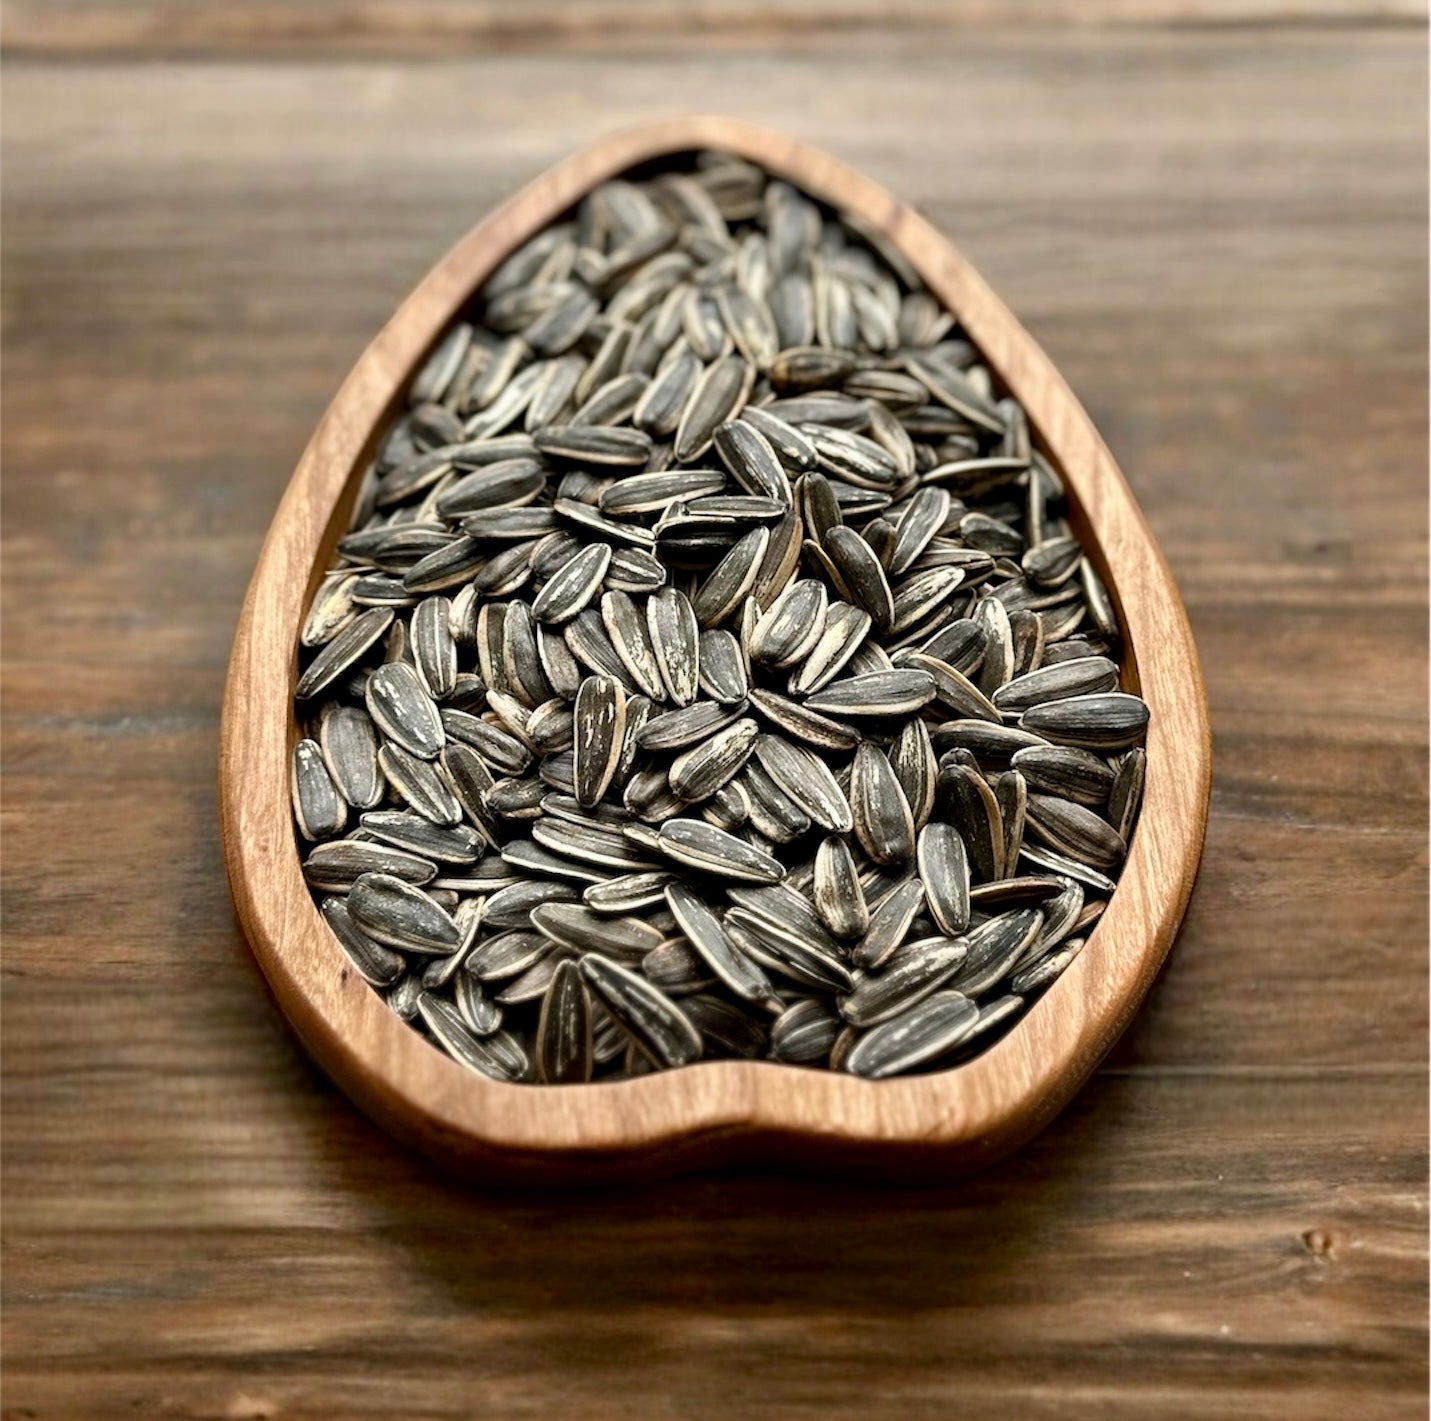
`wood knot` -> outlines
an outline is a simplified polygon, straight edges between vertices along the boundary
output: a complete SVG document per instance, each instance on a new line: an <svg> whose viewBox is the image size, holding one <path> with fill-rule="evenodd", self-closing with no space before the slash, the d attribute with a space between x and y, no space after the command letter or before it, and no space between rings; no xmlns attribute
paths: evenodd
<svg viewBox="0 0 1431 1421"><path fill-rule="evenodd" d="M1306 1230L1300 1235L1302 1244L1313 1257L1322 1260L1334 1259L1339 1252L1341 1240L1333 1231L1319 1227Z"/></svg>

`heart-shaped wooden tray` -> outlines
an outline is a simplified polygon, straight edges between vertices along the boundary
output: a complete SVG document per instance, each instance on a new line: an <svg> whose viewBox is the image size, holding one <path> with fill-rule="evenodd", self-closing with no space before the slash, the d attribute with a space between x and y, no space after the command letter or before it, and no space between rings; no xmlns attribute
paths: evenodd
<svg viewBox="0 0 1431 1421"><path fill-rule="evenodd" d="M640 127L603 140L548 171L481 223L431 271L368 348L329 407L298 465L262 549L236 635L224 707L220 775L222 829L234 903L252 948L284 1012L312 1054L362 1108L400 1137L480 1180L549 1182L663 1172L730 1159L887 1173L929 1167L948 1175L985 1166L1028 1138L1059 1112L1127 1026L1158 971L1184 914L1200 859L1210 794L1211 752L1206 706L1196 653L1176 587L1137 504L1095 427L1048 358L948 240L878 185L816 149L724 118L689 118ZM504 257L600 183L637 165L702 149L721 149L748 158L837 210L851 212L885 235L955 315L1004 390L1024 406L1037 443L1067 483L1070 519L1117 604L1125 641L1124 684L1150 705L1145 799L1118 888L1080 957L1004 1040L955 1070L881 1082L763 1062L713 1061L620 1083L543 1087L499 1083L466 1071L409 1029L351 967L313 902L300 871L288 790L298 633L312 591L346 523L357 480L415 371L453 317Z"/></svg>

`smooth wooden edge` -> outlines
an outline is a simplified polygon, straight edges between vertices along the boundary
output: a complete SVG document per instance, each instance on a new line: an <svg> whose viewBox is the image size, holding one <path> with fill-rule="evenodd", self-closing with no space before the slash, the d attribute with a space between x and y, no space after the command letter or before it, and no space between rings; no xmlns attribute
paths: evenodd
<svg viewBox="0 0 1431 1421"><path fill-rule="evenodd" d="M235 638L221 731L220 800L225 853L236 912L281 1008L318 1061L366 1111L402 1138L481 1178L558 1180L665 1171L734 1158L854 1168L936 1167L953 1174L988 1164L1035 1133L1072 1097L1131 1020L1167 953L1187 905L1201 853L1211 785L1211 745L1202 679L1184 609L1160 551L1107 447L1055 367L949 241L880 186L812 147L726 118L692 117L637 127L606 138L543 174L475 228L428 274L363 355L326 412L296 469L262 549ZM1132 678L1151 708L1145 800L1117 891L1079 958L1008 1036L970 1063L945 1073L878 1083L762 1062L711 1062L630 1082L570 1087L512 1086L486 1080L457 1066L398 1020L352 969L318 913L302 878L290 817L288 771L297 634L320 556L336 536L336 516L351 500L350 475L369 451L406 381L458 307L507 253L605 179L657 157L717 148L749 158L838 209L858 213L889 236L962 325L1027 413L1039 442L1067 480L1072 507L1119 606Z"/></svg>

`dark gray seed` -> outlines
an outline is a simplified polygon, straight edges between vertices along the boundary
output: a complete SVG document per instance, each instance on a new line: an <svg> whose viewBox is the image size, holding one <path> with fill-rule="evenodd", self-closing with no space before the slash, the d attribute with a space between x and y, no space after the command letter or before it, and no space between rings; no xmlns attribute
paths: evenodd
<svg viewBox="0 0 1431 1421"><path fill-rule="evenodd" d="M897 534L889 562L889 574L900 577L910 570L944 526L950 514L952 498L945 488L926 486L916 491L909 500L900 518Z"/></svg>
<svg viewBox="0 0 1431 1421"><path fill-rule="evenodd" d="M1044 738L1030 729L996 724L980 719L960 719L941 723L930 732L936 750L941 754L954 749L966 750L973 755L981 766L993 767L1010 763L1014 754L1024 749L1049 744Z"/></svg>
<svg viewBox="0 0 1431 1421"><path fill-rule="evenodd" d="M725 927L732 941L753 962L802 986L824 992L853 990L854 979L835 950L804 939L797 934L779 929L767 920L742 908L734 908L726 914Z"/></svg>
<svg viewBox="0 0 1431 1421"><path fill-rule="evenodd" d="M671 436L675 432L703 368L701 359L689 349L680 353L651 380L634 407L632 422L640 429L655 437Z"/></svg>
<svg viewBox="0 0 1431 1421"><path fill-rule="evenodd" d="M868 974L858 981L854 991L836 1001L841 1015L851 1025L862 1028L872 1026L895 1017L943 986L959 971L969 952L965 938L932 937L906 944L893 955L880 972Z"/></svg>
<svg viewBox="0 0 1431 1421"><path fill-rule="evenodd" d="M1107 802L1116 777L1106 761L1089 751L1067 746L1044 745L1018 751L1010 762L1024 777L1029 789L1040 793L1053 794L1080 804L1095 806ZM1110 819L1116 818L1110 810Z"/></svg>
<svg viewBox="0 0 1431 1421"><path fill-rule="evenodd" d="M417 1006L424 1022L443 1049L457 1062L478 1074L501 1081L515 1082L528 1079L532 1070L526 1053L515 1037L508 1033L499 1032L483 1037L471 1030L456 1007L439 998L424 992L418 999Z"/></svg>
<svg viewBox="0 0 1431 1421"><path fill-rule="evenodd" d="M1108 818L1114 830L1125 843L1130 837L1141 803L1146 775L1146 752L1139 747L1126 752L1120 761L1108 798Z"/></svg>
<svg viewBox="0 0 1431 1421"><path fill-rule="evenodd" d="M802 808L781 789L758 762L751 762L738 782L746 790L749 806L749 824L758 834L775 843L788 843L809 831L812 821Z"/></svg>
<svg viewBox="0 0 1431 1421"><path fill-rule="evenodd" d="M582 502L570 497L558 497L553 506L559 517L600 538L631 544L644 551L650 552L655 547L655 534L639 524L610 517L600 512L592 503Z"/></svg>
<svg viewBox="0 0 1431 1421"><path fill-rule="evenodd" d="M486 837L466 825L438 825L419 815L406 812L385 810L365 813L361 820L362 828L380 840L434 862L464 864L475 863L485 847Z"/></svg>
<svg viewBox="0 0 1431 1421"><path fill-rule="evenodd" d="M472 948L465 965L465 973L482 982L501 982L517 977L551 955L553 950L550 940L540 933L526 929L524 918L522 930L505 931L481 940Z"/></svg>
<svg viewBox="0 0 1431 1421"><path fill-rule="evenodd" d="M938 792L944 803L948 821L959 834L967 851L971 878L981 883L1004 877L1004 836L1001 812L994 791L976 769L956 763L946 763L941 766L938 779Z"/></svg>
<svg viewBox="0 0 1431 1421"><path fill-rule="evenodd" d="M538 754L545 755L570 749L573 742L574 728L574 716L566 701L559 697L552 697L535 707L528 718L525 734Z"/></svg>
<svg viewBox="0 0 1431 1421"><path fill-rule="evenodd" d="M915 848L913 820L908 802L886 755L875 746L865 743L857 747L851 773L849 795L854 833L863 850L875 863L895 867L913 857Z"/></svg>
<svg viewBox="0 0 1431 1421"><path fill-rule="evenodd" d="M1033 581L1043 586L1058 586L1078 572L1083 549L1074 537L1059 537L1040 542L1023 553L1021 563L1024 572Z"/></svg>
<svg viewBox="0 0 1431 1421"><path fill-rule="evenodd" d="M508 513L520 510L542 492L546 482L546 472L540 460L525 455L489 464L466 474L439 494L435 510L444 519L454 521L463 516L487 511ZM483 525L480 521L473 527L464 526L464 531L473 537L481 536Z"/></svg>
<svg viewBox="0 0 1431 1421"><path fill-rule="evenodd" d="M1059 943L1079 926L1085 905L1085 892L1078 880L1054 879L1061 889L1041 906L1045 915L1043 927L1033 949L1025 960L1032 960L1034 953L1046 951Z"/></svg>
<svg viewBox="0 0 1431 1421"><path fill-rule="evenodd" d="M1104 657L1092 656L1063 661L1031 671L1008 682L994 693L994 703L1004 712L1022 711L1049 702L1110 691L1117 686L1118 668L1114 662Z"/></svg>
<svg viewBox="0 0 1431 1421"><path fill-rule="evenodd" d="M984 655L979 674L980 688L990 695L1011 678L1013 666L1012 632L1007 611L1003 603L996 596L981 596L974 609L974 618L979 624L983 638Z"/></svg>
<svg viewBox="0 0 1431 1421"><path fill-rule="evenodd" d="M1003 422L998 412L979 392L964 373L930 356L910 352L904 357L907 371L922 383L934 399L968 422L997 434L1003 433Z"/></svg>
<svg viewBox="0 0 1431 1421"><path fill-rule="evenodd" d="M552 697L552 689L543 671L536 641L536 627L530 606L519 600L510 603L503 622L502 657L505 681L512 696L495 689L489 693L488 704L495 711L508 704L513 714L502 714L502 719L515 731L531 709Z"/></svg>
<svg viewBox="0 0 1431 1421"><path fill-rule="evenodd" d="M851 430L807 422L800 426L815 447L820 467L844 481L863 489L888 490L899 484L900 473L892 456L874 440ZM869 407L865 406L865 421L869 420Z"/></svg>
<svg viewBox="0 0 1431 1421"><path fill-rule="evenodd" d="M717 980L701 957L684 937L673 937L665 940L643 958L641 968L643 975L661 990L673 997L703 991L717 985Z"/></svg>
<svg viewBox="0 0 1431 1421"><path fill-rule="evenodd" d="M423 990L420 972L412 972L400 978L396 984L385 994L384 1000L388 1007L402 1020L410 1023L416 1020L418 1015L418 1000L423 994Z"/></svg>
<svg viewBox="0 0 1431 1421"><path fill-rule="evenodd" d="M741 605L753 588L770 540L769 529L757 528L742 536L709 574L695 594L692 604L699 626L709 628L724 620Z"/></svg>
<svg viewBox="0 0 1431 1421"><path fill-rule="evenodd" d="M858 675L831 683L809 697L805 703L809 709L834 715L889 717L910 715L934 699L936 691L934 679L927 671L912 669L895 669Z"/></svg>
<svg viewBox="0 0 1431 1421"><path fill-rule="evenodd" d="M799 513L793 508L771 527L769 542L752 591L752 605L768 606L785 588L795 573L799 564L802 535L802 523Z"/></svg>
<svg viewBox="0 0 1431 1421"><path fill-rule="evenodd" d="M437 707L423 686L414 668L406 662L386 662L373 672L366 683L366 702L368 713L379 730L392 741L414 755L426 759L434 758L445 742L443 726Z"/></svg>
<svg viewBox="0 0 1431 1421"><path fill-rule="evenodd" d="M713 438L716 451L739 485L751 494L768 498L785 505L790 505L792 495L789 480L772 446L754 426L742 420L725 422L715 430Z"/></svg>
<svg viewBox="0 0 1431 1421"><path fill-rule="evenodd" d="M975 998L992 988L1007 976L1036 939L1043 923L1043 913L1036 909L1018 909L990 919L971 930L963 939L968 949L967 956L950 983L951 987Z"/></svg>
<svg viewBox="0 0 1431 1421"><path fill-rule="evenodd" d="M648 626L655 659L669 698L679 706L689 705L696 697L699 673L699 626L690 602L684 593L672 587L664 587L651 595L647 603Z"/></svg>
<svg viewBox="0 0 1431 1421"><path fill-rule="evenodd" d="M642 694L648 698L665 699L666 691L647 628L647 620L629 595L622 592L608 592L603 595L601 606L602 620L613 647L629 675Z"/></svg>
<svg viewBox="0 0 1431 1421"><path fill-rule="evenodd" d="M823 548L828 532L843 525L844 517L839 500L829 479L819 472L810 472L800 479L798 486L798 503L804 523L807 537Z"/></svg>
<svg viewBox="0 0 1431 1421"><path fill-rule="evenodd" d="M735 995L757 1004L778 1007L770 981L761 967L733 945L720 921L703 900L682 883L671 883L666 890L666 901L680 929L722 984Z"/></svg>
<svg viewBox="0 0 1431 1421"><path fill-rule="evenodd" d="M718 628L701 632L698 644L698 669L699 689L724 707L743 702L749 689L747 666L738 641L730 632ZM699 593L694 606L699 607Z"/></svg>
<svg viewBox="0 0 1431 1421"><path fill-rule="evenodd" d="M651 437L642 430L588 425L548 426L534 433L533 438L537 448L549 458L572 461L579 464L609 467L641 467L646 464L652 449Z"/></svg>
<svg viewBox="0 0 1431 1421"><path fill-rule="evenodd" d="M669 767L669 781L672 791L684 801L695 803L706 799L736 775L746 763L761 737L757 721L745 717L678 756Z"/></svg>
<svg viewBox="0 0 1431 1421"><path fill-rule="evenodd" d="M824 1002L807 998L787 1008L770 1026L771 1051L775 1058L788 1064L815 1065L826 1061L843 1024L837 1013Z"/></svg>
<svg viewBox="0 0 1431 1421"><path fill-rule="evenodd" d="M920 832L917 848L917 863L929 910L941 932L953 936L965 933L970 923L970 876L968 859L962 837L952 825L932 822Z"/></svg>
<svg viewBox="0 0 1431 1421"><path fill-rule="evenodd" d="M426 599L414 609L410 624L410 638L416 670L424 689L433 700L440 700L449 695L455 686L458 669L457 647L450 628L450 599L444 596L434 596Z"/></svg>
<svg viewBox="0 0 1431 1421"><path fill-rule="evenodd" d="M295 691L298 700L311 699L359 661L381 640L393 623L395 614L390 607L374 607L358 615L322 647L299 679Z"/></svg>
<svg viewBox="0 0 1431 1421"><path fill-rule="evenodd" d="M771 365L779 348L779 337L772 315L763 302L755 299L746 289L725 283L716 290L716 302L724 323L741 353L753 364L762 368Z"/></svg>
<svg viewBox="0 0 1431 1421"><path fill-rule="evenodd" d="M582 901L595 912L623 914L632 913L664 903L664 889L668 883L675 881L675 874L664 871L642 871L604 880L584 890Z"/></svg>
<svg viewBox="0 0 1431 1421"><path fill-rule="evenodd" d="M562 959L557 953L553 952L501 987L493 996L494 1002L504 1007L521 1005L538 1001L545 995L555 974L556 969Z"/></svg>
<svg viewBox="0 0 1431 1421"><path fill-rule="evenodd" d="M970 889L971 906L975 911L986 913L1020 907L1044 907L1046 912L1045 932L1050 904L1061 896L1068 887L1067 881L1051 875L1021 875L976 886Z"/></svg>
<svg viewBox="0 0 1431 1421"><path fill-rule="evenodd" d="M1070 801L1043 794L1028 795L1027 822L1037 837L1058 852L1095 868L1109 869L1121 862L1126 852L1126 845L1116 831L1094 811Z"/></svg>
<svg viewBox="0 0 1431 1421"><path fill-rule="evenodd" d="M1117 885L1113 880L1098 870L1043 845L1031 844L1026 838L1021 848L1021 858L1038 869L1072 879L1090 887L1103 894L1111 895Z"/></svg>
<svg viewBox="0 0 1431 1421"><path fill-rule="evenodd" d="M961 618L950 623L935 633L919 648L921 652L937 659L959 671L967 677L973 677L982 663L984 652L984 635L979 623L969 618Z"/></svg>
<svg viewBox="0 0 1431 1421"><path fill-rule="evenodd" d="M749 794L741 784L729 784L716 790L702 808L702 816L717 827L733 833L748 821L750 813Z"/></svg>
<svg viewBox="0 0 1431 1421"><path fill-rule="evenodd" d="M762 435L785 467L793 471L805 471L814 469L818 461L816 450L810 440L793 425L773 413L769 409L750 406L741 413L741 420Z"/></svg>
<svg viewBox="0 0 1431 1421"><path fill-rule="evenodd" d="M894 621L894 599L883 568L866 540L852 529L843 526L829 528L824 537L824 546L850 593L852 600L867 611L879 632L886 633L892 629Z"/></svg>
<svg viewBox="0 0 1431 1421"><path fill-rule="evenodd" d="M1026 821L1027 787L1023 777L1018 771L1012 769L996 777L992 784L1002 820L1003 840L1001 868L1003 876L1014 873L1022 843Z"/></svg>
<svg viewBox="0 0 1431 1421"><path fill-rule="evenodd" d="M303 865L304 880L314 889L332 893L346 893L358 878L373 873L397 877L415 885L427 884L436 876L436 864L419 856L376 843L350 839L344 839L318 844L306 855Z"/></svg>
<svg viewBox="0 0 1431 1421"><path fill-rule="evenodd" d="M916 831L921 830L929 820L935 801L937 774L937 761L933 751L927 725L921 719L911 719L905 723L889 752L891 766L908 802Z"/></svg>
<svg viewBox="0 0 1431 1421"><path fill-rule="evenodd" d="M423 890L392 875L383 873L365 873L354 882L347 896L348 911L358 928L378 942L405 951L445 956L455 950L462 940L461 930L449 914Z"/></svg>
<svg viewBox="0 0 1431 1421"><path fill-rule="evenodd" d="M827 685L849 661L864 640L871 624L869 612L838 600L827 606L823 628L818 638L800 666L791 676L790 689L793 694L806 695Z"/></svg>
<svg viewBox="0 0 1431 1421"><path fill-rule="evenodd" d="M870 916L854 859L844 838L832 835L821 841L814 863L813 902L821 922L839 939L861 938L868 929Z"/></svg>
<svg viewBox="0 0 1431 1421"><path fill-rule="evenodd" d="M870 912L868 925L851 957L857 967L870 970L884 966L904 943L912 924L925 905L925 887L917 876L900 881Z"/></svg>
<svg viewBox="0 0 1431 1421"><path fill-rule="evenodd" d="M678 501L687 501L718 493L725 485L725 475L717 470L667 470L661 472L632 475L617 481L602 491L598 503L599 510L609 515L622 516L661 511Z"/></svg>
<svg viewBox="0 0 1431 1421"><path fill-rule="evenodd" d="M438 825L456 825L462 818L462 809L449 784L431 761L420 759L398 745L387 744L379 752L379 765L386 779L398 796L418 814Z"/></svg>
<svg viewBox="0 0 1431 1421"><path fill-rule="evenodd" d="M592 807L602 799L614 775L622 751L626 721L626 694L619 682L608 676L588 676L582 683L576 697L573 748L576 798L585 807Z"/></svg>
<svg viewBox="0 0 1431 1421"><path fill-rule="evenodd" d="M447 738L469 746L493 769L507 775L518 775L527 769L533 759L531 750L516 737L478 717L466 712L443 707L441 721Z"/></svg>
<svg viewBox="0 0 1431 1421"><path fill-rule="evenodd" d="M318 743L310 739L301 739L295 745L291 762L291 794L295 817L300 833L308 840L328 839L339 833L346 822L348 805L330 774Z"/></svg>
<svg viewBox="0 0 1431 1421"><path fill-rule="evenodd" d="M518 872L535 877L572 880L584 887L605 878L605 870L551 851L534 840L511 839L501 847L502 860Z"/></svg>
<svg viewBox="0 0 1431 1421"><path fill-rule="evenodd" d="M309 649L321 646L354 620L359 612L351 597L358 578L345 568L325 575L314 597L300 634L300 645Z"/></svg>
<svg viewBox="0 0 1431 1421"><path fill-rule="evenodd" d="M928 1064L949 1053L972 1033L979 1019L980 1009L966 996L955 990L939 991L861 1035L845 1059L844 1070L871 1080L889 1078Z"/></svg>
<svg viewBox="0 0 1431 1421"><path fill-rule="evenodd" d="M1072 938L1036 958L1026 966L1021 966L1009 980L1010 992L1025 997L1048 986L1059 977L1080 953L1086 940L1082 938Z"/></svg>
<svg viewBox="0 0 1431 1421"><path fill-rule="evenodd" d="M559 527L556 515L550 508L508 508L504 507L473 512L462 519L462 527L468 544L495 543L515 543L530 544L531 540L555 533ZM521 554L509 551L506 561L493 560L491 571L483 569L483 585L516 575L514 569L520 566ZM461 571L475 570L486 556L486 552L464 546L462 558L456 562ZM443 585L452 585L453 579L442 577Z"/></svg>
<svg viewBox="0 0 1431 1421"><path fill-rule="evenodd" d="M571 820L543 817L534 824L532 829L533 839L551 852L580 863L617 871L635 871L649 869L654 866L630 844L616 823L608 825L593 821L582 823ZM546 796L543 801L543 807L556 796Z"/></svg>
<svg viewBox="0 0 1431 1421"><path fill-rule="evenodd" d="M745 882L774 883L784 877L785 869L777 860L734 836L699 820L674 817L661 824L654 847L671 859L688 867Z"/></svg>
<svg viewBox="0 0 1431 1421"><path fill-rule="evenodd" d="M680 998L678 1005L680 1010L702 1036L706 1058L758 1059L767 1053L769 1044L767 1030L745 1010L721 998L703 993Z"/></svg>
<svg viewBox="0 0 1431 1421"><path fill-rule="evenodd" d="M644 724L635 738L641 749L660 752L683 749L700 743L738 719L746 709L744 703L738 702L728 705L717 705L710 702L701 701L655 716Z"/></svg>
<svg viewBox="0 0 1431 1421"><path fill-rule="evenodd" d="M580 551L546 583L532 605L532 612L537 620L550 625L569 621L584 609L598 592L612 560L612 548L606 543L592 543Z"/></svg>
<svg viewBox="0 0 1431 1421"><path fill-rule="evenodd" d="M849 350L836 350L807 344L782 348L770 363L770 383L783 393L838 387L855 369L855 354Z"/></svg>
<svg viewBox="0 0 1431 1421"><path fill-rule="evenodd" d="M353 921L344 898L329 897L322 900L321 911L334 935L364 980L374 987L390 986L402 975L405 964L402 956L368 937Z"/></svg>
<svg viewBox="0 0 1431 1421"><path fill-rule="evenodd" d="M687 1064L699 1058L702 1052L701 1035L671 999L635 972L595 955L586 955L580 961L580 973L594 995L629 1039L657 1066L669 1068Z"/></svg>
<svg viewBox="0 0 1431 1421"><path fill-rule="evenodd" d="M541 904L553 902L576 902L580 896L578 888L571 883L543 880L523 880L511 886L498 890L489 897L484 917L485 925L495 928L526 928L529 924L530 911Z"/></svg>
<svg viewBox="0 0 1431 1421"><path fill-rule="evenodd" d="M803 704L769 691L751 688L750 704L768 720L789 735L818 748L834 751L850 750L860 743L860 734L850 727L810 709L808 702Z"/></svg>
<svg viewBox="0 0 1431 1421"><path fill-rule="evenodd" d="M675 438L674 451L677 462L688 463L701 454L710 446L717 428L734 418L744 405L754 378L753 368L741 357L732 355L718 360L708 368L695 385L680 419Z"/></svg>
<svg viewBox="0 0 1431 1421"><path fill-rule="evenodd" d="M765 734L755 744L755 752L761 764L779 788L815 822L830 832L849 833L854 821L850 805L827 765L810 751L789 741L781 736Z"/></svg>
<svg viewBox="0 0 1431 1421"><path fill-rule="evenodd" d="M593 1050L590 1002L586 987L575 961L566 960L557 964L542 1001L536 1035L536 1070L538 1080L550 1084L568 1084L589 1081L593 1070Z"/></svg>
<svg viewBox="0 0 1431 1421"><path fill-rule="evenodd" d="M792 582L757 621L751 636L748 649L753 660L778 668L791 665L806 656L813 648L823 630L827 596L824 584L812 578Z"/></svg>
<svg viewBox="0 0 1431 1421"><path fill-rule="evenodd" d="M547 903L534 908L529 915L532 926L555 943L576 952L597 952L620 961L638 960L662 941L663 933L650 923L634 917L602 915L581 903Z"/></svg>
<svg viewBox="0 0 1431 1421"><path fill-rule="evenodd" d="M554 629L539 625L537 629L537 651L543 670L556 695L568 700L574 700L582 678L582 672L565 638Z"/></svg>
<svg viewBox="0 0 1431 1421"><path fill-rule="evenodd" d="M1010 624L1014 655L1012 676L1016 679L1027 674L1044 663L1046 640L1043 621L1037 612L1026 610L1017 610L1010 613Z"/></svg>
<svg viewBox="0 0 1431 1421"><path fill-rule="evenodd" d="M637 687L612 644L598 609L588 608L566 625L564 635L568 649L576 660L596 673L614 678L629 692L636 693Z"/></svg>
<svg viewBox="0 0 1431 1421"><path fill-rule="evenodd" d="M921 652L902 654L902 663L926 671L934 678L936 690L935 701L953 712L956 717L986 720L997 725L1003 724L999 708L966 675L947 663Z"/></svg>
<svg viewBox="0 0 1431 1421"><path fill-rule="evenodd" d="M461 972L456 976L453 995L459 1012L464 1022L473 1033L480 1037L490 1036L499 1030L502 1024L503 1014L500 1006L484 994L479 979L467 972Z"/></svg>

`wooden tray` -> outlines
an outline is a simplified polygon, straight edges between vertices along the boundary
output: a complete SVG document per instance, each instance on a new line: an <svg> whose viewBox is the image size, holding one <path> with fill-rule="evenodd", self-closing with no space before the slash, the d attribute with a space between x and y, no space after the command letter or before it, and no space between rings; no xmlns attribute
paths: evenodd
<svg viewBox="0 0 1431 1421"><path fill-rule="evenodd" d="M1184 913L1200 860L1210 793L1211 746L1197 654L1176 588L1135 500L1091 421L1045 354L944 236L879 186L816 149L724 118L689 118L640 127L603 140L545 173L478 226L431 271L368 348L326 412L295 471L263 547L236 634L224 706L220 766L222 832L235 909L280 1006L312 1054L361 1107L396 1135L479 1180L548 1182L660 1173L731 1159L880 1173L929 1168L950 1175L983 1167L1029 1138L1063 1107L1124 1030L1160 968ZM962 324L1005 390L1024 405L1035 437L1068 485L1069 514L1117 604L1125 638L1124 683L1151 706L1145 798L1117 891L1075 963L1005 1038L969 1063L944 1073L880 1082L762 1062L717 1061L619 1083L556 1087L518 1086L487 1080L456 1065L398 1019L352 968L315 907L300 871L289 797L289 754L298 733L292 711L298 632L311 594L346 523L357 479L417 367L454 315L506 255L604 180L649 160L704 148L722 149L746 157L835 208L858 214L889 237Z"/></svg>

